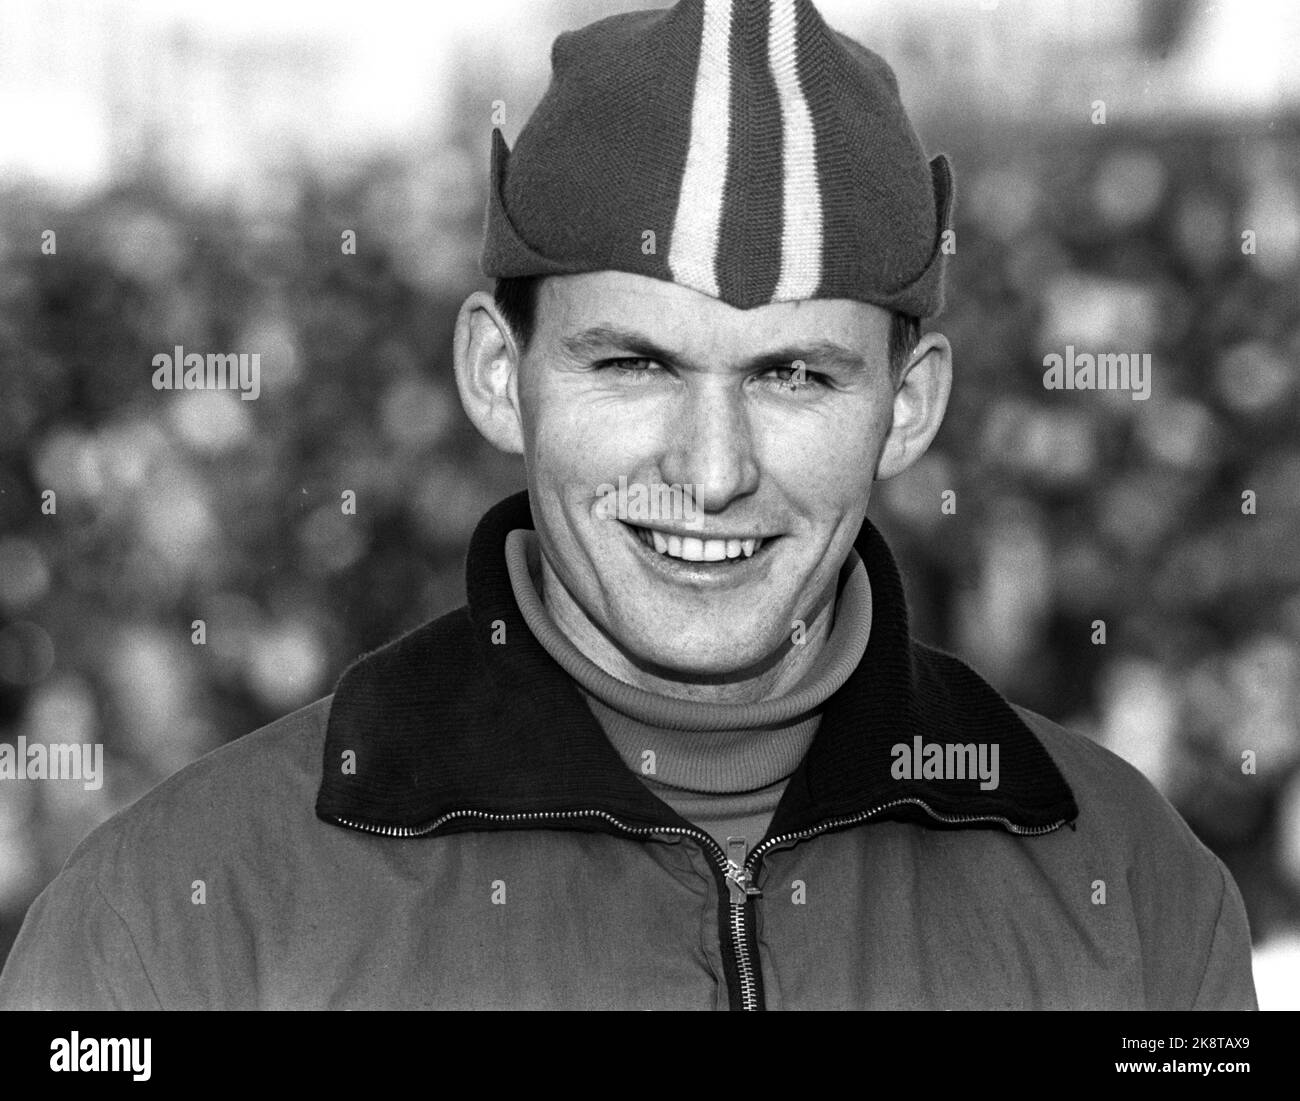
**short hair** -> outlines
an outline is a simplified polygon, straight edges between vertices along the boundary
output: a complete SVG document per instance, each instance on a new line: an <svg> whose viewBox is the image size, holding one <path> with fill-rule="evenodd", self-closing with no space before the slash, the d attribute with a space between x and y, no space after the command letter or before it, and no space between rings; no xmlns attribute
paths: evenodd
<svg viewBox="0 0 1300 1101"><path fill-rule="evenodd" d="M521 352L525 351L530 343L535 330L538 293L543 275L497 278L494 289L494 300L509 326ZM891 322L888 340L888 355L891 378L897 383L920 337L920 320L915 316L895 311L891 315Z"/></svg>

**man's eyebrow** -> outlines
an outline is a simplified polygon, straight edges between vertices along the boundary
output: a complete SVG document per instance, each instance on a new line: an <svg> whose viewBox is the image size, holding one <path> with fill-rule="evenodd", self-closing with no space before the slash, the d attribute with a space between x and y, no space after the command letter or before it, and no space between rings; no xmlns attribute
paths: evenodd
<svg viewBox="0 0 1300 1101"><path fill-rule="evenodd" d="M611 326L598 325L564 338L562 345L567 353L577 359L584 359L614 349L670 365L680 365L686 357L660 346L644 334ZM852 370L861 370L867 363L863 355L853 349L830 340L814 340L765 352L745 362L745 370L768 370L779 367L788 367L800 360L808 367L839 367Z"/></svg>
<svg viewBox="0 0 1300 1101"><path fill-rule="evenodd" d="M670 364L676 364L681 360L676 354L658 345L651 339L637 332L599 324L563 339L562 345L568 354L577 359L585 359L603 351L617 350Z"/></svg>
<svg viewBox="0 0 1300 1101"><path fill-rule="evenodd" d="M866 364L866 359L860 352L836 342L827 340L817 340L779 349L766 353L751 362L750 367L763 367L790 366L793 362L801 361L808 367L839 367L852 370L862 370Z"/></svg>

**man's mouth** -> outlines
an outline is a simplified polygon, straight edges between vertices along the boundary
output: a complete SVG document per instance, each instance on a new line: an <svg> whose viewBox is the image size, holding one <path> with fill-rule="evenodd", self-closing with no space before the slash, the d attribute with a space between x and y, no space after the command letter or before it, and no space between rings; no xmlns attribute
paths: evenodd
<svg viewBox="0 0 1300 1101"><path fill-rule="evenodd" d="M657 530L629 524L626 525L645 546L663 556L689 562L712 562L739 561L751 558L760 551L768 540L759 537L741 538L728 537L706 538L665 533Z"/></svg>

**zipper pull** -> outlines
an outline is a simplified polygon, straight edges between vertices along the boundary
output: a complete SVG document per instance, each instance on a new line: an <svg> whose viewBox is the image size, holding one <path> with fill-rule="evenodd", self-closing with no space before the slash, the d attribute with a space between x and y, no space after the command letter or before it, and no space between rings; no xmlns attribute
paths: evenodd
<svg viewBox="0 0 1300 1101"><path fill-rule="evenodd" d="M727 837L728 868L726 874L732 904L743 904L748 897L761 897L762 892L754 885L750 871L745 866L747 850L746 839L742 837Z"/></svg>

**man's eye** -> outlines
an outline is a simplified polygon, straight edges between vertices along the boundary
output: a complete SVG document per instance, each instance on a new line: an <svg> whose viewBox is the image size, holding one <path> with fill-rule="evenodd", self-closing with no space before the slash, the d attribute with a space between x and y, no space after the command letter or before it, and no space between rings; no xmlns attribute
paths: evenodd
<svg viewBox="0 0 1300 1101"><path fill-rule="evenodd" d="M777 385L778 389L795 391L803 389L809 389L821 386L825 380L825 376L815 372L808 371L804 368L789 366L774 367L763 376L772 379Z"/></svg>
<svg viewBox="0 0 1300 1101"><path fill-rule="evenodd" d="M642 357L621 357L603 361L596 366L603 370L612 370L629 377L636 376L643 377L652 375L660 365L654 360Z"/></svg>

